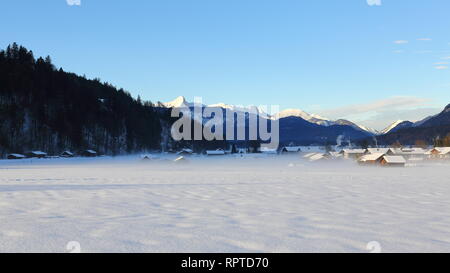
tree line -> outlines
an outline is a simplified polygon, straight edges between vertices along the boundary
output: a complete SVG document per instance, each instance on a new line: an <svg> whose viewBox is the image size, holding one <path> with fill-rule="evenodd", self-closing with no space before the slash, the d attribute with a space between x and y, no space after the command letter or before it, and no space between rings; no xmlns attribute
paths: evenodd
<svg viewBox="0 0 450 273"><path fill-rule="evenodd" d="M84 149L94 149L100 153L114 155L156 149L161 149L161 119L168 119L155 110L151 102L133 98L129 92L115 87L108 83L103 83L98 79L91 79L71 73L65 72L62 68L56 69L50 57L42 58L35 58L32 52L15 43L0 51L0 157L12 152L20 153L32 150L41 150L55 154L65 150L78 151Z"/></svg>

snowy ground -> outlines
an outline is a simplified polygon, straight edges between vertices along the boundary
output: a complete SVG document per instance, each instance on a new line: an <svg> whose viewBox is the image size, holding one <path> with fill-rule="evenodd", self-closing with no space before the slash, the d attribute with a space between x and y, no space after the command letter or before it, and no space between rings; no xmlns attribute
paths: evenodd
<svg viewBox="0 0 450 273"><path fill-rule="evenodd" d="M450 163L446 163L402 168L360 167L349 161L317 164L304 162L297 156L246 157L190 158L188 164L174 164L169 161L141 162L137 157L85 159L0 160L0 252L66 252L66 244L70 241L80 242L82 252L367 252L367 242L378 241L383 252L450 252Z"/></svg>

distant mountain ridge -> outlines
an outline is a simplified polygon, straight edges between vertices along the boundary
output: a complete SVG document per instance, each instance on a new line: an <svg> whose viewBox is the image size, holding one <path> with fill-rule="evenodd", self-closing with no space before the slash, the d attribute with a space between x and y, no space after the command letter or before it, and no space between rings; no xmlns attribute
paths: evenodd
<svg viewBox="0 0 450 273"><path fill-rule="evenodd" d="M292 143L307 145L314 143L324 145L328 143L335 143L338 138L343 136L350 140L355 141L374 135L374 133L369 131L354 123L343 119L332 121L317 115L310 114L298 109L288 109L272 115L268 114L256 107L244 107L218 103L220 104L200 105L203 107L216 107L224 109L230 109L239 112L245 112L247 116L253 114L258 114L262 117L268 120L278 120L280 125L280 141L285 144ZM166 103L160 103L159 106L169 108L176 107L180 108L183 107L193 109L194 103L187 102L187 100L181 96L174 100ZM224 113L224 119L225 123L232 122L236 125L236 121L227 121ZM199 120L198 117L193 116L194 120ZM203 119L204 124L209 119Z"/></svg>
<svg viewBox="0 0 450 273"><path fill-rule="evenodd" d="M386 133L378 137L379 143L389 144L396 143L414 145L418 140L430 144L440 145L439 139L450 138L450 104L445 107L443 111L436 115L428 117L420 121L413 123L409 121L398 122L392 125Z"/></svg>
<svg viewBox="0 0 450 273"><path fill-rule="evenodd" d="M447 105L441 113L435 116L431 117L425 121L419 126L423 127L427 127L442 126L450 125L450 104L448 105Z"/></svg>
<svg viewBox="0 0 450 273"><path fill-rule="evenodd" d="M350 121L343 119L339 119L334 121L316 114L311 114L299 109L286 109L272 115L269 115L259 108L255 107L254 108L260 115L264 115L269 119L281 119L289 117L297 117L312 123L323 126L343 125L350 126L357 130L369 133L375 135L379 133L378 131L373 129L362 126ZM194 103L188 102L182 95L172 101L164 103L160 103L160 106L169 108L176 107L186 107L190 108L194 106ZM227 104L223 103L217 103L219 104L203 105L201 106L206 107L217 107L236 111L240 111L244 112L249 110L249 107L237 106Z"/></svg>

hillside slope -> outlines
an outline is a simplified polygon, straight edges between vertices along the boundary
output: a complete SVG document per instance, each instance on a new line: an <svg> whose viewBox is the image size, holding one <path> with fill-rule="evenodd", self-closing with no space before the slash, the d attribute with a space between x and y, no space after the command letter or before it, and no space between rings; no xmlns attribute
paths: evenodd
<svg viewBox="0 0 450 273"><path fill-rule="evenodd" d="M127 153L159 148L161 131L159 116L153 109L151 103L133 99L130 94L123 90L97 80L89 80L71 73L64 72L62 69L56 70L49 57L35 59L32 52L23 47L13 44L4 51L0 51L0 156L13 152L20 153L35 149L42 150L55 154L67 149L75 151L90 148L106 154L114 154Z"/></svg>

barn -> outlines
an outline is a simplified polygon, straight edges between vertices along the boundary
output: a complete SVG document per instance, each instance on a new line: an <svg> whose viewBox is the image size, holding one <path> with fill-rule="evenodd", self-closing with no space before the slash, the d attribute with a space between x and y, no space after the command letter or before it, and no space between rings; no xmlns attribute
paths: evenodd
<svg viewBox="0 0 450 273"><path fill-rule="evenodd" d="M390 148L367 148L366 153L367 154L377 154L381 153L383 154L387 154L392 151L391 150Z"/></svg>
<svg viewBox="0 0 450 273"><path fill-rule="evenodd" d="M25 159L26 157L25 155L19 154L13 154L15 153L7 155L7 159L15 159L13 160L20 159Z"/></svg>
<svg viewBox="0 0 450 273"><path fill-rule="evenodd" d="M430 151L431 157L431 158L436 159L450 159L450 147L436 147Z"/></svg>
<svg viewBox="0 0 450 273"><path fill-rule="evenodd" d="M402 156L383 156L380 162L381 165L384 166L401 167L405 167L406 161L404 157Z"/></svg>
<svg viewBox="0 0 450 273"><path fill-rule="evenodd" d="M69 151L65 151L63 152L62 152L60 156L63 157L67 158L74 157L74 153L73 153Z"/></svg>
<svg viewBox="0 0 450 273"><path fill-rule="evenodd" d="M385 155L384 153L375 153L371 154L368 154L363 156L358 159L358 163L361 165L374 165L378 163Z"/></svg>
<svg viewBox="0 0 450 273"><path fill-rule="evenodd" d="M427 155L427 153L425 149L421 148L391 148L387 154L388 155L395 155L402 156L406 159L416 159L414 160L420 159L424 159Z"/></svg>
<svg viewBox="0 0 450 273"><path fill-rule="evenodd" d="M31 151L27 153L26 152L26 156L30 158L45 158L47 155L47 153L40 151Z"/></svg>
<svg viewBox="0 0 450 273"><path fill-rule="evenodd" d="M309 161L314 162L318 162L325 161L330 159L330 155L323 153L315 153L309 157Z"/></svg>
<svg viewBox="0 0 450 273"><path fill-rule="evenodd" d="M364 149L345 149L341 151L341 155L342 153L346 159L347 158L357 159L366 154L366 150Z"/></svg>

